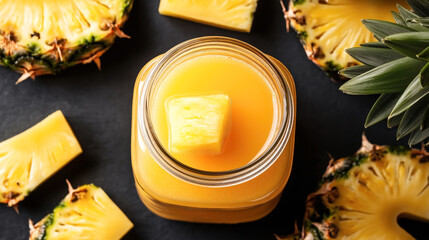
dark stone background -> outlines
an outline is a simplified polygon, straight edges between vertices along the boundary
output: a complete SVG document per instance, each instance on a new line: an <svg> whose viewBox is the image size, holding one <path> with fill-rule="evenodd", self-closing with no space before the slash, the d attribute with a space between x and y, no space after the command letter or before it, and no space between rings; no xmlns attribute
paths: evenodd
<svg viewBox="0 0 429 240"><path fill-rule="evenodd" d="M304 211L304 204L307 194L315 190L329 160L328 153L340 157L352 154L360 147L360 140L366 115L376 98L364 96L348 96L338 91L339 85L330 81L320 69L308 60L294 33L286 33L284 20L279 2L275 0L260 0L255 17L254 26L250 34L234 32L159 15L157 9L159 1L136 0L131 16L124 29L133 39L119 39L102 58L102 72L98 71L94 64L77 66L64 71L60 75L38 77L36 81L27 80L15 87L19 75L8 69L0 68L0 140L6 139L25 130L56 110L61 109L67 118L83 148L83 154L77 158L43 184L19 205L20 215L5 206L0 205L0 240L28 239L28 218L38 221L52 210L67 193L66 178L76 186L93 183L103 188L136 226L123 239L274 239L273 233L282 234L292 233L295 220L300 222ZM181 42L197 36L219 35L237 38L247 42L282 61L290 70L296 82L298 98L297 130L295 156L292 174L279 205L270 215L256 222L233 225L197 224L165 220L149 212L138 198L134 185L130 159L130 139L131 105L134 81L139 71L146 62ZM388 130L384 122L365 130L370 141L380 144L396 144L394 130ZM407 222L417 232L422 232L423 226ZM427 239L427 233L418 238Z"/></svg>

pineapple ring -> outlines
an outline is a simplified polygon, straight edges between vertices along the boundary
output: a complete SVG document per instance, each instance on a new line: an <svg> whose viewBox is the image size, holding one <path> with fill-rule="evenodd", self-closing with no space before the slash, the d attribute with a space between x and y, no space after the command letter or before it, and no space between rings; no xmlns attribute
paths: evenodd
<svg viewBox="0 0 429 240"><path fill-rule="evenodd" d="M394 147L371 145L364 136L362 147L354 156L331 161L322 179L322 185L320 189L308 196L302 232L285 239L342 239L353 240L363 239L410 240L414 238L398 225L397 219L402 213L415 218L429 220L429 154L424 150L409 149L405 147Z"/></svg>
<svg viewBox="0 0 429 240"><path fill-rule="evenodd" d="M0 64L23 74L18 83L29 77L46 74L53 74L67 67L81 63L88 63L94 61L99 67L99 58L112 44L116 35L120 37L129 37L119 30L125 21L131 9L133 0L64 0L60 1L50 0L0 0L0 47Z"/></svg>
<svg viewBox="0 0 429 240"><path fill-rule="evenodd" d="M289 30L289 25L295 29L309 59L325 71L333 80L341 82L346 79L337 73L343 68L360 64L344 51L349 48L356 47L360 44L376 40L360 21L363 19L376 19L389 21L393 21L391 11L396 9L396 3L407 6L406 0L391 0L383 1L365 0L361 1L343 0L291 0L288 11L284 10L288 28Z"/></svg>

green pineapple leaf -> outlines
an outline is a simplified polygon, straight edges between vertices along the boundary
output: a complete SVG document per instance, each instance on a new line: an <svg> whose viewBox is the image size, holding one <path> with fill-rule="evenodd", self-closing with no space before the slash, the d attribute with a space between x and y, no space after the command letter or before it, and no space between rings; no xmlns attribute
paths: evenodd
<svg viewBox="0 0 429 240"><path fill-rule="evenodd" d="M420 80L420 74L418 74L405 90L400 98L397 102L389 117L392 117L398 115L402 113L412 106L417 102L422 99L429 94L429 87L423 88L421 87Z"/></svg>
<svg viewBox="0 0 429 240"><path fill-rule="evenodd" d="M418 129L414 130L411 135L409 139L408 144L411 146L423 141L428 138L429 138L429 128L422 130Z"/></svg>
<svg viewBox="0 0 429 240"><path fill-rule="evenodd" d="M339 73L344 76L348 78L353 78L358 76L374 68L375 67L364 65L357 65L359 66L354 66L344 69L340 70Z"/></svg>
<svg viewBox="0 0 429 240"><path fill-rule="evenodd" d="M400 114L400 115L388 118L387 123L388 128L393 128L399 125L402 119L404 114Z"/></svg>
<svg viewBox="0 0 429 240"><path fill-rule="evenodd" d="M376 34L372 35L374 36L374 39L375 37L377 41L382 42L383 38L382 36Z"/></svg>
<svg viewBox="0 0 429 240"><path fill-rule="evenodd" d="M429 61L429 47L426 48L421 52L417 55L417 58L425 61Z"/></svg>
<svg viewBox="0 0 429 240"><path fill-rule="evenodd" d="M354 48L346 49L346 52L355 59L360 62L367 65L374 66L378 66L398 59L403 57L402 55L390 49L386 48L364 47L356 47Z"/></svg>
<svg viewBox="0 0 429 240"><path fill-rule="evenodd" d="M423 121L426 108L427 108L427 102L421 101L419 101L411 107L405 112L404 116L401 121L397 130L397 138L398 140L409 134L415 130L418 129L420 130L419 126L420 127Z"/></svg>
<svg viewBox="0 0 429 240"><path fill-rule="evenodd" d="M404 91L412 80L418 74L425 63L424 61L416 60L411 58L405 57L379 66L369 71L351 79L345 83L340 88L340 90L348 94L355 95L366 95L388 93L395 93Z"/></svg>
<svg viewBox="0 0 429 240"><path fill-rule="evenodd" d="M415 32L415 30L406 26L401 25L386 21L366 19L362 21L366 28L375 35L377 39L381 38L381 39L393 34L407 32Z"/></svg>
<svg viewBox="0 0 429 240"><path fill-rule="evenodd" d="M405 19L398 13L394 11L391 11L393 17L396 23L402 25L407 26Z"/></svg>
<svg viewBox="0 0 429 240"><path fill-rule="evenodd" d="M428 128L429 128L429 106L428 106L424 114L423 120L420 127L421 130Z"/></svg>
<svg viewBox="0 0 429 240"><path fill-rule="evenodd" d="M397 101L400 98L401 94L395 93L391 94L382 94L377 100L371 109L367 117L365 124L365 128L369 127L385 119L389 116L395 105Z"/></svg>
<svg viewBox="0 0 429 240"><path fill-rule="evenodd" d="M407 26L417 31L426 32L428 32L429 30L429 28L421 23L413 20L411 19L412 20L407 20Z"/></svg>
<svg viewBox="0 0 429 240"><path fill-rule="evenodd" d="M429 63L427 63L423 68L420 73L420 81L421 87L426 88L424 87L429 87Z"/></svg>
<svg viewBox="0 0 429 240"><path fill-rule="evenodd" d="M340 74L352 78L344 84L339 89L345 93L353 95L362 95L381 94L369 112L365 123L365 127L371 126L387 118L387 127L392 128L398 126L397 135L398 139L411 134L409 141L410 146L422 141L429 145L429 99L429 0L407 0L412 11L398 4L398 12L391 12L395 22L391 22L369 19L361 21L378 41L361 44L358 48L347 49L346 52L352 57L364 65L343 69Z"/></svg>
<svg viewBox="0 0 429 240"><path fill-rule="evenodd" d="M413 22L418 23L423 26L429 27L429 17L420 18L420 17L418 18L411 19L407 20Z"/></svg>
<svg viewBox="0 0 429 240"><path fill-rule="evenodd" d="M385 48L389 49L390 48L383 43L381 42L368 42L366 43L360 44L361 47L368 47L381 48Z"/></svg>
<svg viewBox="0 0 429 240"><path fill-rule="evenodd" d="M429 45L429 32L410 32L404 33L394 34L387 37L382 40L385 44L394 50L400 53L409 57L416 58L418 54L425 50Z"/></svg>
<svg viewBox="0 0 429 240"><path fill-rule="evenodd" d="M429 29L425 27L425 26L421 24L411 20L419 17L419 16L405 8L398 4L397 7L400 13L400 14L405 21L405 25L417 31L429 31Z"/></svg>
<svg viewBox="0 0 429 240"><path fill-rule="evenodd" d="M408 19L412 19L422 17L418 15L405 8L399 4L396 5L399 11L399 13L406 22Z"/></svg>
<svg viewBox="0 0 429 240"><path fill-rule="evenodd" d="M417 15L427 17L425 16L429 16L429 2L426 0L407 0L408 3L412 8Z"/></svg>

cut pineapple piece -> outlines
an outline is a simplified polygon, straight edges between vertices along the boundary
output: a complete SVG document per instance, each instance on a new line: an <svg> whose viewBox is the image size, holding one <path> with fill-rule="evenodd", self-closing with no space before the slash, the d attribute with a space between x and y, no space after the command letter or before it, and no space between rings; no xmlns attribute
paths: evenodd
<svg viewBox="0 0 429 240"><path fill-rule="evenodd" d="M0 202L12 206L23 200L29 193L45 180L82 152L81 148L65 118L61 111L56 111L38 124L18 135L0 143Z"/></svg>
<svg viewBox="0 0 429 240"><path fill-rule="evenodd" d="M167 101L167 107L170 135L170 150L175 153L186 151L196 151L211 154L219 154L222 150L223 144L230 130L231 120L231 104L228 95L218 94L220 95L213 95L189 97L183 97L173 98Z"/></svg>
<svg viewBox="0 0 429 240"><path fill-rule="evenodd" d="M342 158L331 162L323 177L320 189L308 196L302 234L296 234L284 239L318 239L322 240L337 239L357 240L366 239L389 240L410 240L415 239L397 224L397 218L403 213L421 220L429 221L429 154L424 150L411 149L400 146L382 146L372 145L363 137L363 147L352 157Z"/></svg>
<svg viewBox="0 0 429 240"><path fill-rule="evenodd" d="M253 20L253 15L256 10L257 4L257 0L161 0L160 2L159 11L161 14L185 19L219 27L239 31L250 32Z"/></svg>
<svg viewBox="0 0 429 240"><path fill-rule="evenodd" d="M132 8L133 0L63 0L59 1L47 0L0 0L0 65L13 69L23 74L18 82L22 81L29 77L47 74L55 74L64 69L77 64L94 62L100 67L100 56L111 47L116 37L128 37L120 29L124 24Z"/></svg>
<svg viewBox="0 0 429 240"><path fill-rule="evenodd" d="M126 216L115 204L102 189L92 184L79 187L73 190L69 184L69 193L61 203L55 208L53 212L44 218L34 226L30 220L30 240L37 240L41 239L48 240L65 240L70 239L79 240L83 239L98 240L117 240L124 236L133 226L131 222Z"/></svg>
<svg viewBox="0 0 429 240"><path fill-rule="evenodd" d="M370 41L377 41L361 22L362 19L372 19L389 20L393 21L391 11L396 9L396 4L400 4L407 7L406 0L388 0L384 1L372 0L290 0L289 10L284 12L287 21L296 31L298 37L301 41L310 60L319 66L334 80L342 82L345 78L338 74L338 71L346 67L357 65L359 62L355 60L346 53L345 49L351 48Z"/></svg>

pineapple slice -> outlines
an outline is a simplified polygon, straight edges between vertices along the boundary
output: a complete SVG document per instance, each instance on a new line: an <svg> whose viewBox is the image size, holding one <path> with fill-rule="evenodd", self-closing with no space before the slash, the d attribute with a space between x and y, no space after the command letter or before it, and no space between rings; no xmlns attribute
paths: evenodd
<svg viewBox="0 0 429 240"><path fill-rule="evenodd" d="M82 152L81 148L65 118L61 111L57 111L33 127L11 138L0 143L0 202L13 206L22 200L41 183Z"/></svg>
<svg viewBox="0 0 429 240"><path fill-rule="evenodd" d="M112 240L117 240L124 236L133 226L131 222L126 216L115 204L102 189L92 184L82 186L74 190L69 183L69 193L61 203L54 209L53 213L49 214L34 226L30 219L30 240L49 239L64 240L69 239Z"/></svg>
<svg viewBox="0 0 429 240"><path fill-rule="evenodd" d="M256 10L257 4L257 0L160 0L159 12L163 15L166 15L185 19L219 27L239 31L250 32L253 21L253 15Z"/></svg>
<svg viewBox="0 0 429 240"><path fill-rule="evenodd" d="M296 30L298 38L301 40L308 58L320 67L334 80L342 82L346 79L339 75L338 71L346 67L357 65L360 63L347 54L345 50L370 41L377 41L371 32L367 30L362 23L362 19L377 19L389 21L393 21L391 11L396 9L396 3L407 7L406 0L388 0L384 1L374 0L291 0L288 11L283 7L289 29L289 24Z"/></svg>
<svg viewBox="0 0 429 240"><path fill-rule="evenodd" d="M296 234L284 239L342 239L355 240L366 239L389 240L408 240L415 239L398 225L397 218L403 213L421 220L429 220L429 154L424 150L410 149L401 146L393 147L372 145L363 137L363 146L354 156L336 160L332 160L323 177L321 188L317 191L309 195L306 205L306 210L302 234Z"/></svg>
<svg viewBox="0 0 429 240"><path fill-rule="evenodd" d="M167 100L167 108L169 124L170 136L169 142L171 151L175 153L187 151L200 152L211 154L217 154L221 153L223 144L230 130L231 120L231 105L229 97L223 94L212 95L189 97L180 97Z"/></svg>
<svg viewBox="0 0 429 240"><path fill-rule="evenodd" d="M112 45L116 37L129 37L120 30L127 19L133 4L133 0L63 0L59 1L49 0L0 0L0 65L10 68L22 74L17 83L21 82L29 77L33 78L38 75L55 74L64 69L80 63L84 64L94 62L100 67L100 58Z"/></svg>

